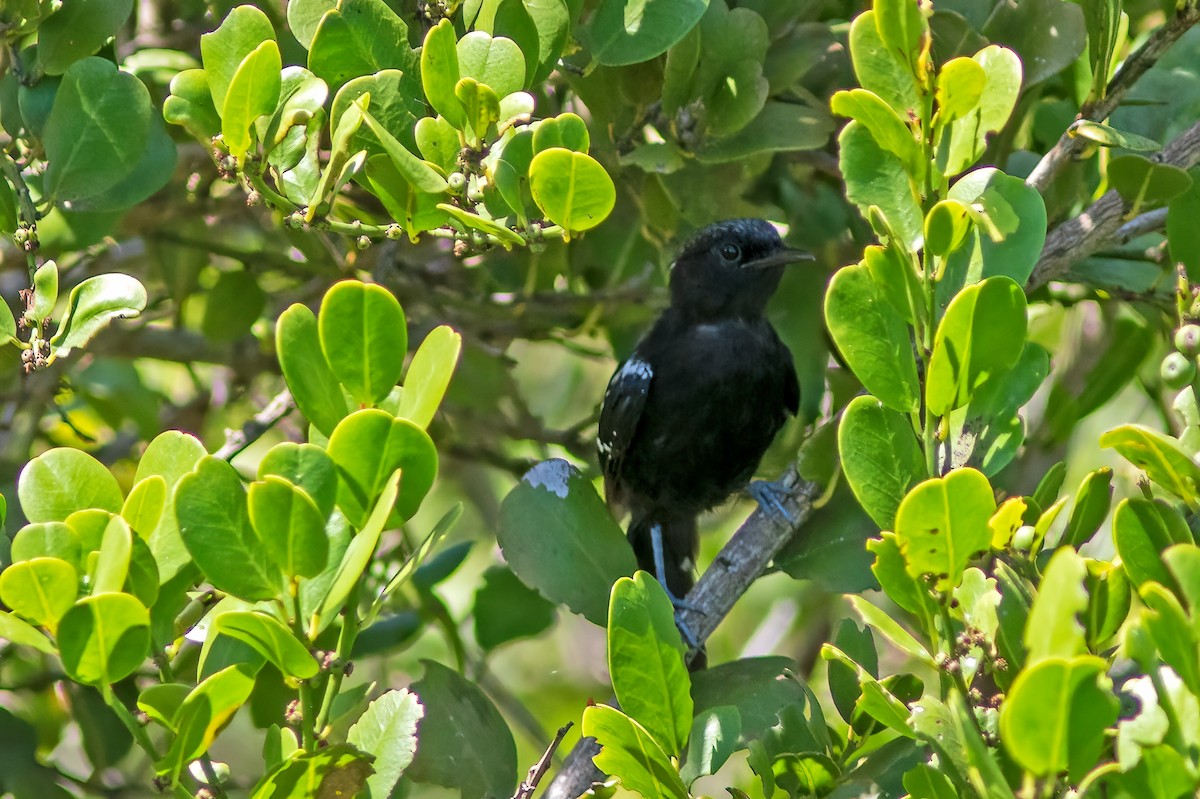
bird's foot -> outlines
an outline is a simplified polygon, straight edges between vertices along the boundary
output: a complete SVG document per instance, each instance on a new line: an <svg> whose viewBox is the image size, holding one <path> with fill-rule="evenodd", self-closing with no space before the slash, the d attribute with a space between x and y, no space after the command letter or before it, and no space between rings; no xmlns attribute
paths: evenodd
<svg viewBox="0 0 1200 799"><path fill-rule="evenodd" d="M765 512L775 514L793 528L796 524L796 517L783 505L783 499L788 496L788 491L781 481L773 482L758 480L750 482L746 490Z"/></svg>

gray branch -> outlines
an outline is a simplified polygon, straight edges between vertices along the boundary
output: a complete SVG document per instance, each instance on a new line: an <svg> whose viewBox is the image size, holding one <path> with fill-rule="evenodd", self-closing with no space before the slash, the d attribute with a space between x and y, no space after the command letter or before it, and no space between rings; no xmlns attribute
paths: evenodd
<svg viewBox="0 0 1200 799"><path fill-rule="evenodd" d="M799 531L812 513L814 503L822 493L820 485L802 480L793 470L784 476L783 484L787 490L783 503L794 519L795 525L785 524L773 514L757 509L731 538L685 599L691 608L679 611L677 618L689 627L703 644L754 580L760 576L783 546ZM599 748L591 737L579 741L565 759L564 764L543 794L543 799L576 799L594 782L604 778L591 761Z"/></svg>

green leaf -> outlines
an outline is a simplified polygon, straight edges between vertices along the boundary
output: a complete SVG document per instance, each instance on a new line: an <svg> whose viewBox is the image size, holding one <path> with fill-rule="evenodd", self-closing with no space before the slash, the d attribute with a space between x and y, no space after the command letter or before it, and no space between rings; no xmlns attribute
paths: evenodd
<svg viewBox="0 0 1200 799"><path fill-rule="evenodd" d="M19 477L17 487L18 496L24 516L32 522L64 521L74 511L96 508L116 513L121 510L123 498L116 480L100 462L81 450L64 447L47 450L26 464Z"/></svg>
<svg viewBox="0 0 1200 799"><path fill-rule="evenodd" d="M81 545L79 537L71 527L61 522L45 522L25 525L12 538L9 553L9 564L41 557L57 558L71 564L77 571L81 567Z"/></svg>
<svg viewBox="0 0 1200 799"><path fill-rule="evenodd" d="M971 223L970 209L955 200L942 200L935 204L926 216L924 226L926 249L934 255L945 257L961 245L970 229Z"/></svg>
<svg viewBox="0 0 1200 799"><path fill-rule="evenodd" d="M302 796L311 796L320 798L360 796L373 772L370 758L348 743L329 745L315 752L304 752L285 759L258 782L250 799L296 799Z"/></svg>
<svg viewBox="0 0 1200 799"><path fill-rule="evenodd" d="M596 226L606 218L614 207L616 195L613 181L601 165L589 155L555 147L534 154L529 170L530 189L535 202L550 221L561 226L569 233L586 231Z"/></svg>
<svg viewBox="0 0 1200 799"><path fill-rule="evenodd" d="M307 648L284 624L273 617L254 611L230 611L219 615L209 628L209 635L226 635L246 643L262 655L286 676L296 679L310 679L318 673L318 664Z"/></svg>
<svg viewBox="0 0 1200 799"><path fill-rule="evenodd" d="M540 121L532 130L532 148L534 154L554 147L563 148L580 153L587 153L590 148L590 135L583 119L577 115L568 112Z"/></svg>
<svg viewBox="0 0 1200 799"><path fill-rule="evenodd" d="M145 308L147 300L146 290L135 277L119 273L92 276L73 287L68 299L68 303L58 330L49 342L55 358L67 356L74 348L83 346L113 319L135 317Z"/></svg>
<svg viewBox="0 0 1200 799"><path fill-rule="evenodd" d="M156 766L158 772L177 776L183 767L206 752L221 730L230 722L237 711L249 698L254 685L256 670L247 664L236 664L216 672L198 684L180 704L171 721L177 733L168 751Z"/></svg>
<svg viewBox="0 0 1200 799"><path fill-rule="evenodd" d="M785 753L773 762L775 784L786 791L789 796L821 796L830 793L836 785L841 772L835 762L825 754L817 753Z"/></svg>
<svg viewBox="0 0 1200 799"><path fill-rule="evenodd" d="M334 94L350 79L392 69L415 75L417 68L417 56L408 45L408 25L382 0L342 0L321 17L309 47L308 69L327 82Z"/></svg>
<svg viewBox="0 0 1200 799"><path fill-rule="evenodd" d="M443 116L420 118L414 128L414 136L419 152L428 160L449 173L458 170L458 156L462 146L458 132Z"/></svg>
<svg viewBox="0 0 1200 799"><path fill-rule="evenodd" d="M938 163L943 165L942 170L946 176L956 175L974 165L984 153L989 135L1002 129L1010 118L1022 87L1022 66L1020 57L1010 49L996 45L989 45L973 55L971 60L982 68L984 81L977 101L968 108L959 108L960 114L951 124L948 137L944 134L938 156ZM954 59L964 64L960 69L967 73L973 73L970 67L965 66L966 59Z"/></svg>
<svg viewBox="0 0 1200 799"><path fill-rule="evenodd" d="M399 497L396 501L395 512L404 520L411 518L432 485L437 473L438 461L436 450L428 435L420 428L406 420L395 418L381 410L366 409L354 412L341 422L331 435L327 451L337 467L343 481L338 493L338 505L354 525L359 526L397 468L403 471Z"/></svg>
<svg viewBox="0 0 1200 799"><path fill-rule="evenodd" d="M688 739L688 746L685 764L681 770L680 777L687 786L700 777L713 774L718 771L737 749L741 728L740 714L735 706L721 705L696 714Z"/></svg>
<svg viewBox="0 0 1200 799"><path fill-rule="evenodd" d="M192 136L206 143L221 132L221 121L220 116L213 102L206 71L199 69L189 69L175 75L170 82L170 94L165 100L163 106L163 117L166 122L184 127Z"/></svg>
<svg viewBox="0 0 1200 799"><path fill-rule="evenodd" d="M596 624L603 625L607 620L610 588L617 578L632 574L637 567L632 549L590 482L566 461L556 459L540 463L526 473L519 484L505 497L500 509L497 537L506 561L520 578L552 602L562 604Z"/></svg>
<svg viewBox="0 0 1200 799"><path fill-rule="evenodd" d="M501 97L520 90L525 87L526 61L521 48L512 39L501 36L494 37L486 32L476 30L468 33L456 45L460 73L490 87Z"/></svg>
<svg viewBox="0 0 1200 799"><path fill-rule="evenodd" d="M921 581L914 578L908 573L905 561L893 532L882 532L880 539L869 539L865 547L876 557L871 569L883 590L892 601L912 614L920 616L932 610L928 589Z"/></svg>
<svg viewBox="0 0 1200 799"><path fill-rule="evenodd" d="M324 528L328 513L322 513L308 493L285 479L273 475L250 484L248 492L248 508L250 521L270 556L287 578L315 577L324 570L328 556L328 543Z"/></svg>
<svg viewBox="0 0 1200 799"><path fill-rule="evenodd" d="M75 63L67 70L59 87L42 137L46 155L45 189L48 196L68 209L73 201L93 196L113 187L132 173L142 159L150 134L151 103L147 88L134 76L118 70L112 62L98 57L89 57Z"/></svg>
<svg viewBox="0 0 1200 799"><path fill-rule="evenodd" d="M1191 173L1193 180L1192 186L1184 193L1174 198L1169 204L1166 225L1166 233L1170 257L1172 262L1184 264L1190 279L1195 280L1200 279L1200 226L1193 224L1194 220L1200 217L1200 169L1194 169Z"/></svg>
<svg viewBox="0 0 1200 799"><path fill-rule="evenodd" d="M430 104L454 129L465 130L467 123L466 113L455 92L455 88L461 78L457 52L457 40L452 23L446 18L428 30L421 53L420 69L423 88Z"/></svg>
<svg viewBox="0 0 1200 799"><path fill-rule="evenodd" d="M0 572L0 600L16 614L48 629L53 632L64 614L73 606L78 592L79 578L75 568L69 562L53 557L38 557L10 565Z"/></svg>
<svg viewBox="0 0 1200 799"><path fill-rule="evenodd" d="M175 510L174 489L180 478L189 473L207 453L200 441L191 435L177 431L165 431L154 438L143 452L134 476L135 486L153 476L159 476L166 482L167 496L158 524L149 532L135 528L142 535L147 537L163 582L170 580L191 562L191 558L180 535Z"/></svg>
<svg viewBox="0 0 1200 799"><path fill-rule="evenodd" d="M763 109L769 93L769 83L762 73L762 62L752 58L746 58L732 65L723 79L703 98L707 116L707 133L714 137L727 137L745 128Z"/></svg>
<svg viewBox="0 0 1200 799"><path fill-rule="evenodd" d="M909 112L916 112L919 106L916 80L908 64L901 54L886 44L880 34L877 12L867 11L854 18L849 32L849 49L854 72L860 86L882 98L903 118L907 118Z"/></svg>
<svg viewBox="0 0 1200 799"><path fill-rule="evenodd" d="M429 162L419 159L414 155L382 125L376 119L367 109L368 95L355 101L366 124L380 142L383 149L399 172L416 190L430 194L439 194L445 192L448 187L446 180Z"/></svg>
<svg viewBox="0 0 1200 799"><path fill-rule="evenodd" d="M886 407L873 396L860 396L851 401L844 411L838 430L838 446L843 472L857 499L881 530L892 529L896 511L910 486L926 475L924 459L911 425L905 415Z"/></svg>
<svg viewBox="0 0 1200 799"><path fill-rule="evenodd" d="M1105 96L1109 79L1112 59L1121 30L1122 4L1121 0L1085 0L1081 2L1087 33L1089 60L1093 77L1090 99L1099 100Z"/></svg>
<svg viewBox="0 0 1200 799"><path fill-rule="evenodd" d="M805 688L796 677L796 664L788 658L778 656L745 658L728 662L692 673L692 694L697 718L721 707L733 707L738 711L742 736L746 739L759 739L778 723L781 708L806 703ZM815 708L816 718L820 717L819 708ZM822 720L818 726L825 729Z"/></svg>
<svg viewBox="0 0 1200 799"><path fill-rule="evenodd" d="M1188 606L1196 617L1200 618L1200 587L1200 548L1192 544L1179 544L1167 548L1160 554L1180 589L1179 596Z"/></svg>
<svg viewBox="0 0 1200 799"><path fill-rule="evenodd" d="M1194 695L1200 692L1200 658L1193 626L1179 601L1173 594L1160 584L1149 582L1140 587L1139 594L1148 609L1143 615L1143 622L1149 631L1163 661L1175 671Z"/></svg>
<svg viewBox="0 0 1200 799"><path fill-rule="evenodd" d="M1136 151L1156 151L1161 149L1162 145L1157 142L1142 136L1123 132L1103 123L1082 119L1075 122L1068 128L1067 133L1073 137L1080 137L1101 146L1121 148Z"/></svg>
<svg viewBox="0 0 1200 799"><path fill-rule="evenodd" d="M1150 479L1185 501L1191 502L1195 500L1200 490L1200 469L1181 448L1177 440L1146 426L1129 424L1117 427L1103 434L1098 441L1101 447L1114 449L1133 464L1143 470Z"/></svg>
<svg viewBox="0 0 1200 799"><path fill-rule="evenodd" d="M197 465L194 471L180 479L174 490L174 509L182 539L193 560L213 586L246 601L271 599L279 593L283 582L277 567L270 559L248 518L245 492L235 469L222 459L206 456Z"/></svg>
<svg viewBox="0 0 1200 799"><path fill-rule="evenodd" d="M587 27L579 33L597 63L608 66L619 66L647 61L665 52L682 39L700 20L709 5L708 0L639 0L634 3L602 2Z"/></svg>
<svg viewBox="0 0 1200 799"><path fill-rule="evenodd" d="M1089 650L1100 651L1104 644L1118 632L1129 614L1132 594L1130 582L1124 569L1118 564L1087 559L1086 563L1088 571L1086 587L1089 598L1087 610L1084 619Z"/></svg>
<svg viewBox="0 0 1200 799"><path fill-rule="evenodd" d="M60 619L56 635L65 672L75 682L105 687L123 679L137 669L149 655L150 643L149 611L136 599L125 593L104 593L79 599Z"/></svg>
<svg viewBox="0 0 1200 799"><path fill-rule="evenodd" d="M404 377L404 387L396 413L397 417L409 420L421 428L427 428L437 411L445 394L458 362L462 346L461 335L450 327L443 325L431 330L416 351Z"/></svg>
<svg viewBox="0 0 1200 799"><path fill-rule="evenodd" d="M336 0L293 0L287 4L287 24L294 37L307 50L311 48L312 41L319 24L325 13L336 8L337 4Z"/></svg>
<svg viewBox="0 0 1200 799"><path fill-rule="evenodd" d="M827 113L799 104L768 100L758 115L745 126L732 135L719 138L707 137L695 154L698 161L708 164L728 163L764 153L801 151L824 147L834 127L832 117Z"/></svg>
<svg viewBox="0 0 1200 799"><path fill-rule="evenodd" d="M275 109L280 98L282 61L278 46L272 38L260 44L242 61L229 84L221 110L223 139L233 157L240 161L244 159L252 143L251 127L259 117L271 114Z"/></svg>
<svg viewBox="0 0 1200 799"><path fill-rule="evenodd" d="M51 314L58 299L59 277L57 265L53 260L48 260L35 270L33 286L34 291L32 307L26 316L36 325L40 326L47 317Z"/></svg>
<svg viewBox="0 0 1200 799"><path fill-rule="evenodd" d="M975 554L989 549L991 536L988 521L997 508L991 485L983 474L971 468L955 469L944 477L932 478L918 485L906 496L897 511L895 529L898 543L906 561L909 574L916 577L926 574L935 574L940 591L958 586L967 563Z"/></svg>
<svg viewBox="0 0 1200 799"><path fill-rule="evenodd" d="M324 450L313 444L298 444L290 442L281 442L270 449L259 463L257 478L261 481L273 476L279 477L301 489L314 503L322 518L328 518L335 508L338 480L336 467ZM252 521L254 511L251 507Z"/></svg>
<svg viewBox="0 0 1200 799"><path fill-rule="evenodd" d="M400 379L407 349L407 332L404 314L397 299L382 286L364 284L355 280L346 280L336 284L326 292L318 317L321 347L334 374L356 400L365 405L371 405L385 398Z"/></svg>
<svg viewBox="0 0 1200 799"><path fill-rule="evenodd" d="M1156 162L1139 155L1120 155L1109 160L1107 171L1108 180L1126 202L1141 208L1165 204L1174 198L1185 193L1192 186L1192 179L1186 171L1176 166Z"/></svg>
<svg viewBox="0 0 1200 799"><path fill-rule="evenodd" d="M509 229L491 220L447 203L438 203L436 207L450 216L455 220L462 223L463 228L467 230L477 230L497 238L506 249L514 245L522 245L526 242L520 236Z"/></svg>
<svg viewBox="0 0 1200 799"><path fill-rule="evenodd" d="M947 61L938 72L935 99L938 105L939 123L944 125L968 115L979 103L985 87L987 75L983 67L974 59L961 57Z"/></svg>
<svg viewBox="0 0 1200 799"><path fill-rule="evenodd" d="M556 616L556 607L535 590L528 587L507 567L494 564L483 573L482 582L475 593L472 604L473 624L475 639L485 651L491 651L508 642L542 633L553 624Z"/></svg>
<svg viewBox="0 0 1200 799"><path fill-rule="evenodd" d="M998 7L979 28L979 32L989 41L1005 43L1016 51L1025 67L1024 88L1028 89L1065 69L1075 62L1085 46L1086 32L1082 12L1078 4L1059 0L1029 0L1018 5Z"/></svg>
<svg viewBox="0 0 1200 799"><path fill-rule="evenodd" d="M1110 508L1113 490L1112 485L1112 468L1102 467L1089 473L1084 479L1076 495L1075 504L1062 540L1066 544L1077 549L1090 540L1107 516Z"/></svg>
<svg viewBox="0 0 1200 799"><path fill-rule="evenodd" d="M416 241L421 232L448 225L451 216L439 207L439 202L445 195L427 193L416 190L396 166L389 155L376 155L368 159L365 175L370 188L394 220L402 226L409 235L410 241Z"/></svg>
<svg viewBox="0 0 1200 799"><path fill-rule="evenodd" d="M234 341L251 333L251 329L262 313L266 304L266 294L260 286L255 275L247 269L237 271L221 272L216 282L205 297L205 310L201 328L206 337L215 341ZM232 91L229 96L235 97Z"/></svg>
<svg viewBox="0 0 1200 799"><path fill-rule="evenodd" d="M152 475L134 484L122 507L120 515L142 539L149 540L152 534L159 525L168 499L167 483L162 476Z"/></svg>
<svg viewBox="0 0 1200 799"><path fill-rule="evenodd" d="M895 110L888 105L877 95L864 89L835 92L830 101L830 107L835 114L852 118L868 130L878 146L900 159L909 175L918 180L926 167L922 164L923 155L913 132Z"/></svg>
<svg viewBox="0 0 1200 799"><path fill-rule="evenodd" d="M308 307L298 303L292 305L280 316L276 328L276 349L285 379L301 412L319 431L328 436L350 411L336 376L322 350L317 319Z"/></svg>
<svg viewBox="0 0 1200 799"><path fill-rule="evenodd" d="M675 623L674 610L670 600L655 578L643 571L638 571L633 578L622 577L614 583L611 596L608 626L608 665L615 695L623 710L645 728L663 750L674 755L683 750L692 723L693 705L684 655L686 651Z"/></svg>
<svg viewBox="0 0 1200 799"><path fill-rule="evenodd" d="M1194 544L1191 533L1179 512L1165 503L1135 497L1121 500L1113 515L1113 541L1124 568L1135 587L1140 588L1150 581L1170 587L1176 585L1162 558L1162 553L1175 544Z"/></svg>
<svg viewBox="0 0 1200 799"><path fill-rule="evenodd" d="M84 57L94 55L128 18L133 8L133 0L86 0L82 2L64 3L37 25L37 61L46 75L61 75L74 62Z"/></svg>
<svg viewBox="0 0 1200 799"><path fill-rule="evenodd" d="M1058 658L1046 659L1019 673L1000 711L1001 739L1006 749L1021 766L1038 776L1048 776L1067 771L1072 782L1078 781L1096 763L1106 728L1117 719L1118 702L1111 692L1111 682L1104 674L1108 664L1095 656L1080 656L1071 659Z"/></svg>
<svg viewBox="0 0 1200 799"><path fill-rule="evenodd" d="M956 799L959 795L951 780L942 772L929 765L922 763L917 765L904 774L903 781L904 788L912 799Z"/></svg>
<svg viewBox="0 0 1200 799"><path fill-rule="evenodd" d="M923 51L928 49L930 42L928 24L916 0L877 0L874 5L875 22L881 39L892 52L900 54L916 76L921 68L917 63Z"/></svg>
<svg viewBox="0 0 1200 799"><path fill-rule="evenodd" d="M386 69L373 74L356 77L344 84L334 98L330 113L331 128L336 130L341 118L353 102L364 95L370 95L371 113L377 123L402 142L404 147L411 151L414 142L413 128L419 117L423 118L427 110L419 80L415 72L404 72L394 69ZM350 139L349 152L365 149L372 154L386 153L385 147L368 127L360 130Z"/></svg>
<svg viewBox="0 0 1200 799"><path fill-rule="evenodd" d="M388 477L381 490L378 499L365 522L346 548L328 590L313 615L312 627L318 632L324 628L342 608L354 587L358 583L371 560L383 530L396 502L402 472L398 468Z"/></svg>
<svg viewBox="0 0 1200 799"><path fill-rule="evenodd" d="M401 776L412 762L417 746L418 723L424 717L425 711L417 696L405 689L387 691L373 700L347 733L347 742L374 757L373 765L375 773L368 778L366 796L370 799L386 799Z"/></svg>
<svg viewBox="0 0 1200 799"><path fill-rule="evenodd" d="M506 796L512 791L517 779L517 752L511 733L503 718L479 687L445 666L424 659L425 675L410 687L426 710L419 731L419 746L405 776L415 781L459 788L463 796ZM463 730L471 730L473 734L463 737Z"/></svg>
<svg viewBox="0 0 1200 799"><path fill-rule="evenodd" d="M1087 653L1084 629L1078 617L1088 609L1088 595L1084 586L1087 571L1083 559L1070 547L1064 547L1055 552L1045 570L1025 626L1024 641L1028 655L1027 664L1033 664L1048 658L1064 658Z"/></svg>
<svg viewBox="0 0 1200 799"><path fill-rule="evenodd" d="M923 216L915 183L906 171L902 161L880 146L868 128L858 121L850 121L839 135L839 164L846 183L847 198L856 205L865 218L872 206L879 208L893 226L903 246L914 250L921 236Z"/></svg>
<svg viewBox="0 0 1200 799"><path fill-rule="evenodd" d="M873 604L860 596L849 596L848 601L865 624L884 637L903 652L911 656L920 662L930 665L934 662L927 648L893 618Z"/></svg>
<svg viewBox="0 0 1200 799"><path fill-rule="evenodd" d="M27 646L47 654L55 654L56 650L54 645L47 637L32 626L11 613L4 611L0 611L0 637L16 645Z"/></svg>
<svg viewBox="0 0 1200 799"><path fill-rule="evenodd" d="M1020 286L1009 277L997 276L966 288L951 302L937 330L927 381L927 399L929 410L939 416L969 403L978 387L991 376L1005 373L1015 366L1023 350L1026 331L1026 299Z"/></svg>
<svg viewBox="0 0 1200 799"><path fill-rule="evenodd" d="M133 546L132 531L124 519L115 515L106 526L95 567L92 571L91 590L92 595L110 592L120 592L125 584L129 572Z"/></svg>
<svg viewBox="0 0 1200 799"><path fill-rule="evenodd" d="M265 13L251 5L240 5L231 10L216 30L201 36L200 45L201 56L214 108L223 109L225 105L226 95L238 69L248 55L265 41L275 39L274 28Z"/></svg>
<svg viewBox="0 0 1200 799"><path fill-rule="evenodd" d="M688 794L677 772L662 749L650 734L633 719L616 709L605 705L591 705L583 712L582 735L595 738L602 750L592 758L601 773L618 775L625 789L641 795L645 799L686 799Z"/></svg>
<svg viewBox="0 0 1200 799"><path fill-rule="evenodd" d="M1025 182L992 168L982 168L965 175L952 186L947 196L970 209L976 223L968 233L963 245L950 255L938 292L939 305L947 304L962 287L992 276L1006 275L1022 286L1027 282L1040 255L1046 237L1046 209L1040 194Z"/></svg>
<svg viewBox="0 0 1200 799"><path fill-rule="evenodd" d="M16 195L12 185L7 178L0 178L0 235L10 236L17 230L18 222L18 215ZM0 336L15 336L15 321L10 330L8 321L0 320ZM12 317L11 308L7 313L7 317ZM4 309L0 309L1 315Z"/></svg>
<svg viewBox="0 0 1200 799"><path fill-rule="evenodd" d="M825 318L831 337L853 372L871 394L887 407L900 412L915 412L919 404L919 386L908 328L872 277L869 268L864 264L842 267L834 276L825 296Z"/></svg>

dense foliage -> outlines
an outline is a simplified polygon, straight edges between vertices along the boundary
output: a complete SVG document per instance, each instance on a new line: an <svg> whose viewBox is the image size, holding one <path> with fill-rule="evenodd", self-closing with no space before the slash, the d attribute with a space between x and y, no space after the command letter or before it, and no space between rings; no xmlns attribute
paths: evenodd
<svg viewBox="0 0 1200 799"><path fill-rule="evenodd" d="M717 795L1028 799L1057 796L1180 798L1200 789L1200 377L1200 9L1195 1L1050 0L844 3L836 0L309 0L236 6L181 0L15 0L0 7L0 358L0 522L0 796L441 796ZM688 618L708 641L708 668L690 673L671 602L635 558L597 491L592 437L604 380L664 300L667 268L682 236L712 220L736 216L769 217L826 267L793 267L772 304L772 319L794 353L803 406L761 465L764 476L786 475L795 525L755 513L718 556L749 505L738 502L714 516Z"/></svg>

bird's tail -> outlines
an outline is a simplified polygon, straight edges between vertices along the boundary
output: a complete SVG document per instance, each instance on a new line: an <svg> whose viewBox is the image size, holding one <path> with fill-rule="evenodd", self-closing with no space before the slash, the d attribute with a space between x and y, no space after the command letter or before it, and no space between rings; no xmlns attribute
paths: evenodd
<svg viewBox="0 0 1200 799"><path fill-rule="evenodd" d="M695 516L684 516L665 518L635 515L630 522L627 535L637 559L638 567L657 577L664 578L670 592L678 599L683 599L695 583L694 570L698 547L698 536ZM652 540L652 529L656 524L661 526L662 535L664 575L659 575L656 568Z"/></svg>

